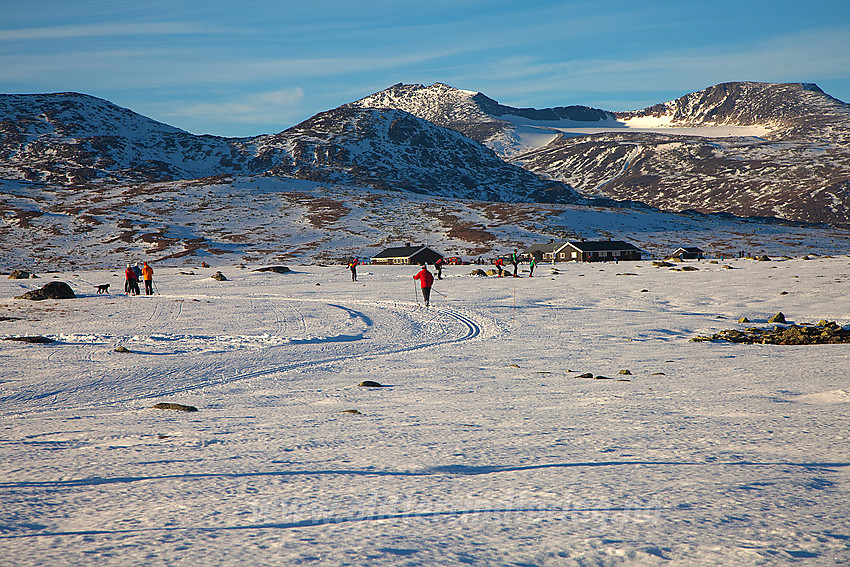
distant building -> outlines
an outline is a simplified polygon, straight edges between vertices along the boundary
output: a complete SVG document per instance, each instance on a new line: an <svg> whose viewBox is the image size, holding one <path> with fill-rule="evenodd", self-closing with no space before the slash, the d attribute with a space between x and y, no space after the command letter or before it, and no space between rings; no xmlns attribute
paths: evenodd
<svg viewBox="0 0 850 567"><path fill-rule="evenodd" d="M688 259L700 259L704 258L704 251L697 247L680 247L671 254L670 258L678 258L683 260Z"/></svg>
<svg viewBox="0 0 850 567"><path fill-rule="evenodd" d="M641 253L639 249L632 244L622 241L605 240L607 241L588 241L568 242L566 246L557 253L560 255L567 255L567 260L589 262L621 260L633 261L641 259Z"/></svg>
<svg viewBox="0 0 850 567"><path fill-rule="evenodd" d="M432 264L444 256L424 245L412 245L407 242L404 246L388 248L371 258L372 264L388 264L405 265Z"/></svg>
<svg viewBox="0 0 850 567"><path fill-rule="evenodd" d="M558 253L566 244L565 242L558 242L550 241L549 243L539 244L534 244L522 252L519 256L524 260L529 261L533 258L538 262L552 262Z"/></svg>
<svg viewBox="0 0 850 567"><path fill-rule="evenodd" d="M544 244L535 244L525 250L521 255L525 259L536 258L538 262L565 262L572 261L589 262L623 260L641 260L641 251L628 242L607 240L605 241L583 241L557 242L552 241Z"/></svg>

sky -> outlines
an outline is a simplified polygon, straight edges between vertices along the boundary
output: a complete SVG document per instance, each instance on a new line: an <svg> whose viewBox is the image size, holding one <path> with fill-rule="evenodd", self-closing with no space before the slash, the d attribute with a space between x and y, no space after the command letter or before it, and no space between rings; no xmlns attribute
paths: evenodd
<svg viewBox="0 0 850 567"><path fill-rule="evenodd" d="M850 102L850 4L847 0L659 1L430 0L422 3L399 0L232 1L139 0L12 0L4 5L0 28L0 93L83 92L196 134L248 136L278 132L320 113L402 82L429 85L436 82L483 93L505 105L540 108L581 104L614 111L639 109L726 81L813 82L835 98Z"/></svg>

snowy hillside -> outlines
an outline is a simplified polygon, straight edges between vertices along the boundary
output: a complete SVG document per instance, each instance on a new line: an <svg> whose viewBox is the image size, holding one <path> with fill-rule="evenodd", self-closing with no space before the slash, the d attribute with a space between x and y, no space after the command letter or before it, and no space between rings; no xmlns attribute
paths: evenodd
<svg viewBox="0 0 850 567"><path fill-rule="evenodd" d="M352 256L371 257L386 247L406 242L425 242L441 252L470 259L488 258L552 239L614 239L632 242L657 259L685 244L699 246L713 255L735 256L740 250L773 256L842 253L850 248L850 232L839 229L691 214L674 214L646 208L458 200L396 191L385 191L274 177L222 177L217 179L107 187L96 192L75 188L46 188L37 184L6 182L0 231L0 273L22 268L38 272L60 270L68 266L108 268L142 260L170 266L194 265L200 261L238 263L297 261L301 263L344 261Z"/></svg>
<svg viewBox="0 0 850 567"><path fill-rule="evenodd" d="M241 139L191 135L96 98L69 93L53 95L0 95L0 212L0 271L18 268L52 269L66 261L99 268L138 258L191 262L207 253L233 262L296 258L306 262L372 254L389 243L427 240L459 255L489 255L552 238L614 236L661 255L687 241L726 255L745 247L775 254L842 251L847 236L838 229L774 225L692 215L667 215L641 207L583 198L572 187L589 194L645 202L664 210L718 212L850 224L850 154L847 143L847 106L809 85L731 84L714 87L641 112L616 114L578 106L538 110L506 107L486 96L441 85L398 85L355 103L323 112L279 134ZM523 150L507 163L480 141L503 154ZM558 220L567 211L573 211L568 221Z"/></svg>
<svg viewBox="0 0 850 567"><path fill-rule="evenodd" d="M850 105L829 96L814 84L798 83L779 84L748 82L735 82L716 85L669 102L653 106L639 111L614 113L617 119L627 122L631 119L643 117L663 117L669 120L670 125L701 125L706 124L744 126L760 125L766 129L765 137L772 140L793 139L805 133L825 134L838 142L848 142L850 115Z"/></svg>
<svg viewBox="0 0 850 567"><path fill-rule="evenodd" d="M237 141L213 136L197 136L156 121L98 98L76 93L35 95L0 95L0 178L21 179L66 185L82 185L90 182L194 178L233 172L232 160L239 155Z"/></svg>
<svg viewBox="0 0 850 567"><path fill-rule="evenodd" d="M449 129L443 128L405 112L384 109L340 108L320 114L275 136L265 137L257 141L259 159L272 163L267 173L330 183L365 186L384 190L409 192L456 198L498 201L576 202L582 199L566 184L545 181L519 167L505 162L484 146Z"/></svg>
<svg viewBox="0 0 850 567"><path fill-rule="evenodd" d="M501 105L481 94L458 90L444 85L397 85L351 104L401 109L460 132L487 145L502 156L545 178L563 181L585 194L643 202L663 209L677 211L692 209L704 212L725 212L743 216L774 216L798 221L850 223L850 106L825 94L815 85L740 82L717 85L646 109L630 112L610 112L584 107L562 107L551 109L519 109Z"/></svg>
<svg viewBox="0 0 850 567"><path fill-rule="evenodd" d="M235 139L191 135L96 98L72 93L49 95L0 95L0 179L37 181L80 187L132 182L186 180L221 175L269 175L426 194L499 201L576 202L580 197L568 186L560 182L543 180L515 165L505 163L489 149L468 138L411 115L394 110L341 108L321 113L277 135Z"/></svg>
<svg viewBox="0 0 850 567"><path fill-rule="evenodd" d="M751 326L772 327L766 320L781 310L790 324L805 325L824 319L850 326L846 294L850 257L686 262L691 271L652 267L649 262L540 265L532 278L468 277L471 266L449 267L435 285L431 309L422 307L410 267L362 266L355 283L344 266L291 266L292 273L276 274L222 264L155 269L156 295L133 297L121 295L122 272L65 270L36 280L0 280L0 339L35 335L54 342L43 344L0 340L0 411L5 429L0 449L0 540L6 566L169 565L482 565L844 565L850 560L850 453L847 441L850 400L847 344L796 346L691 341L692 337ZM78 298L37 302L12 298L49 281L68 281ZM152 408L161 403L195 407L196 413ZM112 283L111 295L95 294L95 284ZM359 387L367 379L386 387ZM220 270L227 281L210 278Z"/></svg>
<svg viewBox="0 0 850 567"><path fill-rule="evenodd" d="M509 158L516 153L542 146L559 137L553 127L579 124L586 127L616 124L611 115L601 110L580 106L562 107L546 109L516 108L503 105L481 93L462 90L440 83L428 86L397 84L387 89L353 102L349 106L363 108L392 108L399 109L444 127L453 129L488 146L504 158Z"/></svg>

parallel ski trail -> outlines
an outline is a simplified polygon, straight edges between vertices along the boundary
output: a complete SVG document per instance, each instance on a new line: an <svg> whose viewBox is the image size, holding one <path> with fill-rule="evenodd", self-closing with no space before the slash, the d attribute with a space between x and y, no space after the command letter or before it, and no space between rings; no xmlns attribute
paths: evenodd
<svg viewBox="0 0 850 567"><path fill-rule="evenodd" d="M87 403L85 407L102 407L125 404L158 397L170 396L313 367L420 350L476 339L482 337L482 326L471 316L454 309L439 307L426 308L396 301L334 302L315 300L315 302L347 311L353 319L357 320L362 330L356 334L312 339L293 339L292 344L319 345L312 351L300 352L301 359L288 363L274 363L274 346L264 348L256 352L207 362L201 356L199 364L188 367L151 369L161 382L176 381L187 375L213 377L170 387L161 387L137 392L131 395L107 397ZM437 336L411 344L405 343L406 333L415 334L418 327L434 329L429 323L441 323L436 328ZM391 324L382 326L375 332L371 317L361 309L370 308L377 309L376 315L385 309ZM253 364L260 366L252 370L228 372L227 368L235 361L247 365ZM49 407L44 406L16 414L29 414L64 407L76 407L80 404L60 404ZM286 308L273 307L276 324L286 326ZM297 327L305 329L303 310L297 307L293 310L301 320ZM325 353L327 349L336 349L335 353L308 358L312 355ZM276 301L297 301L279 297ZM363 342L368 338L376 338L374 342ZM393 317L399 317L400 321L393 323ZM302 304L311 300L297 300ZM376 332L380 333L378 337L372 337Z"/></svg>
<svg viewBox="0 0 850 567"><path fill-rule="evenodd" d="M271 366L248 372L239 373L217 379L209 380L199 384L193 384L148 394L104 401L98 405L102 406L127 403L153 397L173 395L237 382L301 369L346 361L350 361L377 356L383 356L419 350L470 340L480 336L482 331L481 326L473 319L457 311L441 308L429 308L430 312L437 313L460 323L465 332L460 336L406 346L391 346L377 349L373 351L324 357L312 360L304 360L288 364ZM361 313L361 317L367 317Z"/></svg>

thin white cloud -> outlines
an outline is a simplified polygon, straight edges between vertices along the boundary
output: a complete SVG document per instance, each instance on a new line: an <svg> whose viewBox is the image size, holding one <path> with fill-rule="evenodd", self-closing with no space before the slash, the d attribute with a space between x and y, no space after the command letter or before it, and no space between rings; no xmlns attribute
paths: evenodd
<svg viewBox="0 0 850 567"><path fill-rule="evenodd" d="M106 23L61 26L25 28L0 30L0 41L40 40L86 38L91 37L118 36L167 35L204 34L221 33L221 31L197 24L176 22L142 23L124 24L104 22Z"/></svg>
<svg viewBox="0 0 850 567"><path fill-rule="evenodd" d="M300 86L289 89L284 89L253 94L231 100L218 102L205 102L174 106L169 110L163 112L162 116L183 118L187 117L246 124L260 124L278 120L281 114L287 115L291 113L291 109L303 99L304 93Z"/></svg>
<svg viewBox="0 0 850 567"><path fill-rule="evenodd" d="M680 91L684 94L690 89L700 89L721 82L745 80L772 82L810 82L820 80L850 78L850 50L845 49L850 33L850 26L823 30L812 30L773 38L757 45L745 46L714 45L703 48L651 54L642 58L616 60L608 59L589 59L551 62L528 56L520 56L503 59L474 69L466 67L459 72L471 83L495 85L499 96L525 99L546 92L578 93L585 92L623 92L632 97L635 91Z"/></svg>
<svg viewBox="0 0 850 567"><path fill-rule="evenodd" d="M61 89L78 88L81 83L89 90L114 86L118 81L123 87L148 88L183 87L188 84L228 85L275 81L291 82L365 74L387 74L400 69L414 69L435 60L456 58L462 56L456 49L439 47L429 50L384 54L354 54L342 57L281 58L220 56L195 47L179 49L152 49L85 51L71 51L49 54L24 54L0 56L0 83L24 82L42 89L57 88L49 85L63 85Z"/></svg>

